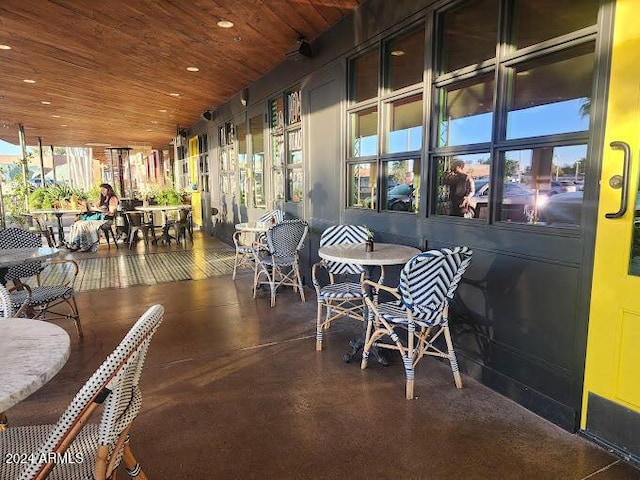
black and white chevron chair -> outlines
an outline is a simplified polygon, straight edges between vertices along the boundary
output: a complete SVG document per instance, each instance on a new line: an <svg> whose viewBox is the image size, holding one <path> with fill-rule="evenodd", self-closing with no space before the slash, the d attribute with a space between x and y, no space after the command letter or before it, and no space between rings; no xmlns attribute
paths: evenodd
<svg viewBox="0 0 640 480"><path fill-rule="evenodd" d="M341 317L349 317L357 320L364 321L365 310L364 297L361 284L365 277L365 269L360 265L322 260L312 265L312 280L317 296L317 318L316 351L322 351L323 332L328 329L333 321ZM323 232L320 239L320 246L343 244L364 244L368 237L368 230L365 226L349 225L340 225L330 227ZM322 286L319 277L322 268L328 273L328 283ZM382 267L381 274L378 283L384 283L384 268Z"/></svg>
<svg viewBox="0 0 640 480"><path fill-rule="evenodd" d="M142 315L111 354L105 360L79 391L55 425L26 426L10 427L0 433L0 452L4 458L11 454L26 461L0 464L0 478L24 480L39 479L81 480L91 479L102 480L116 477L114 473L122 461L130 478L143 480L147 478L131 451L129 437L132 425L141 407L141 394L139 383L146 354L153 336L163 319L165 309L160 305L154 305ZM99 424L86 423L99 406L103 405L101 420Z"/></svg>
<svg viewBox="0 0 640 480"><path fill-rule="evenodd" d="M271 226L266 233L267 245L267 251L256 245L253 250L255 264L254 275L253 299L256 295L257 287L262 284L269 284L271 295L271 306L275 306L277 289L281 286L292 286L294 290L298 290L302 301L305 302L305 297L299 267L299 251L302 247L308 232L308 225L304 220L296 219L292 220L284 220Z"/></svg>
<svg viewBox="0 0 640 480"><path fill-rule="evenodd" d="M373 319L368 325L361 366L362 370L366 368L369 353L374 343L380 348L398 350L402 357L406 375L406 398L412 400L414 388L414 369L419 360L427 355L445 358L449 361L457 388L462 388L462 382L448 324L448 309L462 276L471 262L472 252L469 248L464 246L451 249L432 250L416 255L406 263L401 272L399 288L392 288L367 280L363 281L363 291L369 285L376 295L382 290L391 293L397 300L378 304L367 295L365 301L374 314ZM443 334L448 351L443 351L433 343ZM406 331L406 342L396 333L396 328ZM378 341L385 336L391 337L392 343L385 343Z"/></svg>
<svg viewBox="0 0 640 480"><path fill-rule="evenodd" d="M83 336L78 309L75 297L74 284L79 271L78 265L73 259L54 259L43 262L30 262L8 268L5 278L7 282L13 281L15 285L11 292L12 309L25 311L24 307L26 301L28 305L28 316L55 319L59 318L73 320L80 338ZM0 229L0 248L34 248L42 247L42 242L39 236L27 231L16 228ZM47 285L40 285L41 277L46 276L50 277L53 281L47 281ZM36 285L30 285L25 280L31 277L36 277ZM60 284L50 284L54 281L60 281Z"/></svg>
<svg viewBox="0 0 640 480"><path fill-rule="evenodd" d="M285 212L279 209L275 209L264 214L257 219L257 222L274 223L279 223L284 220Z"/></svg>

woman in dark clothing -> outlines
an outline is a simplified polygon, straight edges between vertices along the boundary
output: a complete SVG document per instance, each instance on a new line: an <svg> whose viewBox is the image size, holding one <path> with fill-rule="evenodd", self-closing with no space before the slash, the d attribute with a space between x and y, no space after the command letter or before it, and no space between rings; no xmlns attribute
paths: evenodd
<svg viewBox="0 0 640 480"><path fill-rule="evenodd" d="M443 180L444 184L449 187L449 198L451 206L450 215L463 217L469 211L469 198L475 193L474 183L472 177L464 172L465 164L463 160L456 160L452 162L451 170L445 173Z"/></svg>

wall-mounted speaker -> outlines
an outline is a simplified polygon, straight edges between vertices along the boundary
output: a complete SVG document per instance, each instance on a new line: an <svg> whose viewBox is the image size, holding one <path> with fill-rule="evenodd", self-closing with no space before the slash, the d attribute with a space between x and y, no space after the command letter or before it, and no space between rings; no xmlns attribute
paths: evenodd
<svg viewBox="0 0 640 480"><path fill-rule="evenodd" d="M288 59L297 61L306 58L312 58L313 54L311 44L302 37L300 37L295 47L287 51L285 54Z"/></svg>
<svg viewBox="0 0 640 480"><path fill-rule="evenodd" d="M203 119L207 121L212 121L215 117L215 112L211 110L207 110L203 112L201 116L202 118Z"/></svg>

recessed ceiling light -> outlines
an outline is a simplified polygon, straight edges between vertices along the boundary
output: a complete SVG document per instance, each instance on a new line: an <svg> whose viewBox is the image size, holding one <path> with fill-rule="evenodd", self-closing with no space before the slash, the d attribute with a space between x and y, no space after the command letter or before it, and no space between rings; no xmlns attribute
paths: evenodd
<svg viewBox="0 0 640 480"><path fill-rule="evenodd" d="M49 105L52 103L49 101L41 101L41 104L45 105Z"/></svg>
<svg viewBox="0 0 640 480"><path fill-rule="evenodd" d="M187 67L186 70L192 72L198 72L199 70L199 68L197 67L189 66L191 67Z"/></svg>
<svg viewBox="0 0 640 480"><path fill-rule="evenodd" d="M11 50L12 47L8 45L2 44L0 44L0 50Z"/></svg>
<svg viewBox="0 0 640 480"><path fill-rule="evenodd" d="M179 97L180 95L180 93L169 93L170 96L175 97Z"/></svg>
<svg viewBox="0 0 640 480"><path fill-rule="evenodd" d="M148 129L145 131L150 132L152 131L152 129Z"/></svg>
<svg viewBox="0 0 640 480"><path fill-rule="evenodd" d="M234 27L234 23L228 20L219 19L217 22L217 26L218 26L222 28L230 28Z"/></svg>
<svg viewBox="0 0 640 480"><path fill-rule="evenodd" d="M68 125L66 124L62 124L59 126L63 127L67 127Z"/></svg>
<svg viewBox="0 0 640 480"><path fill-rule="evenodd" d="M389 53L393 56L401 56L405 55L405 51L401 50L394 50Z"/></svg>
<svg viewBox="0 0 640 480"><path fill-rule="evenodd" d="M31 79L24 79L23 82L27 83L32 84L36 83L36 81Z"/></svg>
<svg viewBox="0 0 640 480"><path fill-rule="evenodd" d="M234 41L239 42L243 39L242 38L241 36L235 36L234 39Z"/></svg>
<svg viewBox="0 0 640 480"><path fill-rule="evenodd" d="M157 111L164 113L168 112L167 111L166 109L160 109Z"/></svg>
<svg viewBox="0 0 640 480"><path fill-rule="evenodd" d="M60 118L60 115L53 114L52 116L51 114L52 118Z"/></svg>
<svg viewBox="0 0 640 480"><path fill-rule="evenodd" d="M158 124L159 122L154 120L150 122L153 124Z"/></svg>

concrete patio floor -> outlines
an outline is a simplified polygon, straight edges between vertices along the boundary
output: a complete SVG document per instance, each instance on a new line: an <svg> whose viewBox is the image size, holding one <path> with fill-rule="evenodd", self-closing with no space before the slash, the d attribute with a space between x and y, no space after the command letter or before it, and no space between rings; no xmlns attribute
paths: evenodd
<svg viewBox="0 0 640 480"><path fill-rule="evenodd" d="M251 275L247 269L234 282L228 274L185 281L83 291L76 293L86 338L80 343L70 323L59 323L71 335L72 351L66 366L48 384L7 412L12 425L53 423L85 381L147 307L160 302L166 309L165 320L152 342L142 382L143 408L135 423L131 440L132 448L150 479L336 479L340 478L465 479L640 479L640 471L599 447L544 420L464 375L464 389L456 390L449 366L431 358L421 361L416 372L416 400L404 400L404 372L398 357L388 368L372 362L367 370L361 371L358 363L344 364L341 359L349 340L360 332L360 325L348 319L335 324L326 336L324 352L315 352L315 294L308 288L306 304L290 288L278 293L276 306L270 309L267 291L252 299ZM101 247L95 258L144 253L144 247L131 250ZM200 235L188 250L228 248L217 241Z"/></svg>

